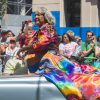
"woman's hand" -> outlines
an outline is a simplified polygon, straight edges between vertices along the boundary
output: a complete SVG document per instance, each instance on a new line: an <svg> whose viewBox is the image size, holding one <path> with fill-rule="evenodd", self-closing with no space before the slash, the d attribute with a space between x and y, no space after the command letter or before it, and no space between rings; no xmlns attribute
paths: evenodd
<svg viewBox="0 0 100 100"><path fill-rule="evenodd" d="M23 59L21 55L19 54L21 53L17 53L16 58L22 60Z"/></svg>
<svg viewBox="0 0 100 100"><path fill-rule="evenodd" d="M91 43L91 48L94 48L95 46L95 44L93 43Z"/></svg>
<svg viewBox="0 0 100 100"><path fill-rule="evenodd" d="M86 52L85 50L81 52L81 57L85 57L86 53L87 55L87 50Z"/></svg>

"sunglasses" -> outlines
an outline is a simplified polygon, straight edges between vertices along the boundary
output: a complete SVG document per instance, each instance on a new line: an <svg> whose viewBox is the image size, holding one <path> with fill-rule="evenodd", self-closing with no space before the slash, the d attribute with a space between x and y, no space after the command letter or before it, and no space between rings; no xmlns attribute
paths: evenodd
<svg viewBox="0 0 100 100"><path fill-rule="evenodd" d="M90 36L94 36L92 35L86 35L89 37Z"/></svg>
<svg viewBox="0 0 100 100"><path fill-rule="evenodd" d="M14 40L10 40L10 43L16 43L16 41Z"/></svg>
<svg viewBox="0 0 100 100"><path fill-rule="evenodd" d="M78 39L78 41L81 41L83 39Z"/></svg>
<svg viewBox="0 0 100 100"><path fill-rule="evenodd" d="M62 38L66 38L68 37L64 37Z"/></svg>
<svg viewBox="0 0 100 100"><path fill-rule="evenodd" d="M35 16L38 16L43 15L44 17L44 14L42 13L36 13Z"/></svg>

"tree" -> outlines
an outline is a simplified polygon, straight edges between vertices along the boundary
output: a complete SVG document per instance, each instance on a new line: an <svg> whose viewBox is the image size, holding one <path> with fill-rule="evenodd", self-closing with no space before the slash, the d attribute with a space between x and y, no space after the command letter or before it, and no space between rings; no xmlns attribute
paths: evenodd
<svg viewBox="0 0 100 100"><path fill-rule="evenodd" d="M4 15L7 8L7 0L0 0L0 17L1 19Z"/></svg>

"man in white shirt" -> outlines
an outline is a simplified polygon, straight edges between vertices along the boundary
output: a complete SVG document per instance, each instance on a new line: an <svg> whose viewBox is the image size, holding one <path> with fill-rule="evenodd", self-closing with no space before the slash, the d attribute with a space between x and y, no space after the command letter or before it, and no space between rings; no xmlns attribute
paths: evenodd
<svg viewBox="0 0 100 100"><path fill-rule="evenodd" d="M7 57L7 61L8 60L13 57L15 57L17 53L20 48L18 46L17 48L16 42L16 38L14 37L8 37L10 38L6 40L8 40L8 47L6 49L6 53L5 53Z"/></svg>
<svg viewBox="0 0 100 100"><path fill-rule="evenodd" d="M6 49L6 54L7 58L6 56L7 60L5 61L7 61L5 65L5 69L4 70L3 75L8 75L21 74L27 74L27 68L25 66L24 62L21 60L16 58L17 54L17 52L18 52L20 48L18 46L17 48L16 42L16 38L14 37L9 37L9 39L8 43L9 43L7 48Z"/></svg>

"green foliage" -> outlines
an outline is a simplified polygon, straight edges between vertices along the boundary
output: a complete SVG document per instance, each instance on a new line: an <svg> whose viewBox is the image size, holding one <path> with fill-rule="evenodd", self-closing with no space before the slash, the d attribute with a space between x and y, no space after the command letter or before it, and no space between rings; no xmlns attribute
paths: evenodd
<svg viewBox="0 0 100 100"><path fill-rule="evenodd" d="M0 0L0 17L2 17L4 15L7 8L7 0Z"/></svg>

